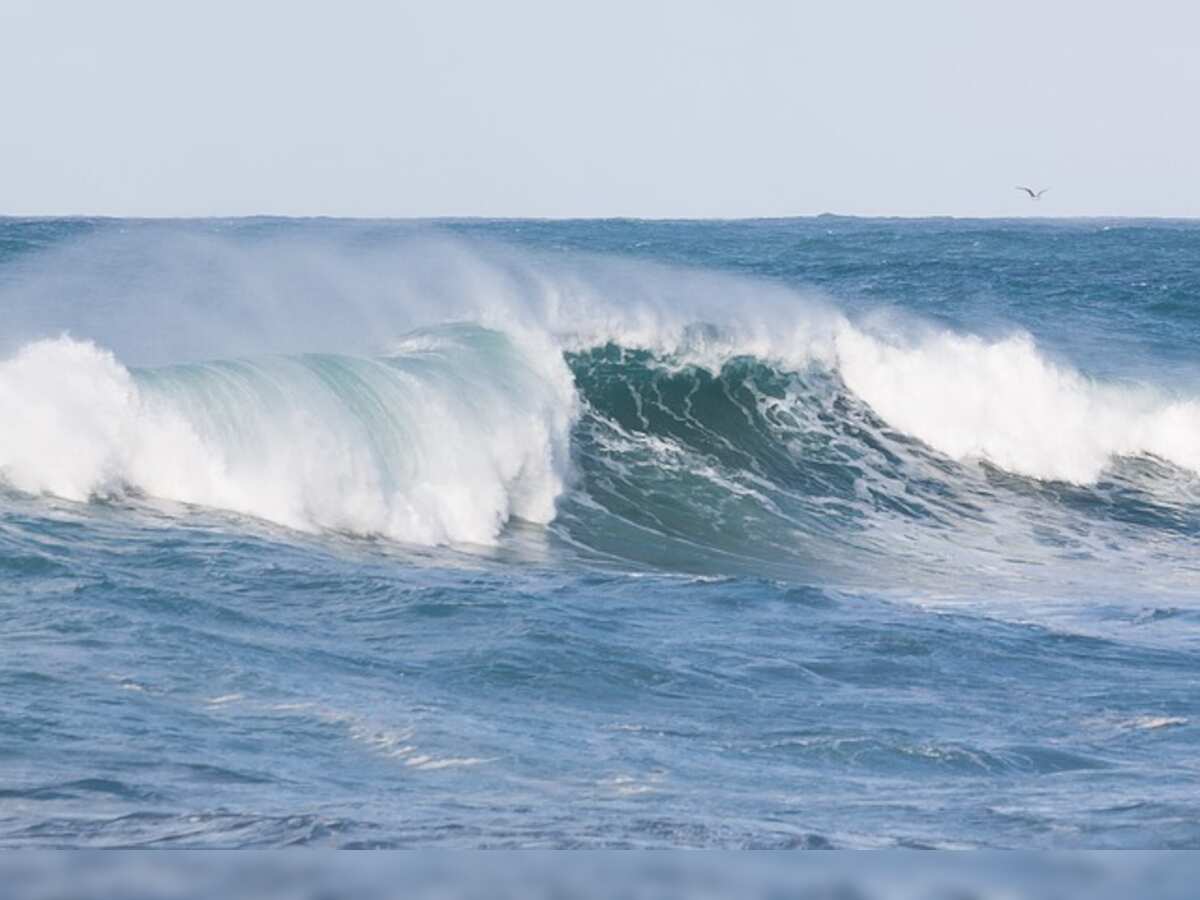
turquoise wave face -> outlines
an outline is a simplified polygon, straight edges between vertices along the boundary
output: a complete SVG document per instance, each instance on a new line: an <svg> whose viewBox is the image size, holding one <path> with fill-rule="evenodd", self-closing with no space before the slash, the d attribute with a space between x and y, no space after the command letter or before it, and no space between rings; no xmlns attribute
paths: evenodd
<svg viewBox="0 0 1200 900"><path fill-rule="evenodd" d="M567 500L559 519L577 542L628 560L704 573L784 573L880 587L900 581L944 593L970 590L961 577L962 567L988 567L993 590L1039 580L1046 569L1053 585L1076 579L1105 594L1153 581L1186 594L1198 577L1192 553L1200 528L1195 472L1147 455L1113 458L1094 482L1082 484L1042 480L1008 472L985 460L950 458L914 436L893 428L844 385L836 370L782 371L753 358L734 359L714 372L611 346L573 355L570 361L586 412L575 433L575 453L584 474L585 501Z"/></svg>
<svg viewBox="0 0 1200 900"><path fill-rule="evenodd" d="M1187 847L1200 843L1195 785L1200 574L1199 228L1187 223L866 221L826 218L775 222L0 222L0 757L0 846Z"/></svg>

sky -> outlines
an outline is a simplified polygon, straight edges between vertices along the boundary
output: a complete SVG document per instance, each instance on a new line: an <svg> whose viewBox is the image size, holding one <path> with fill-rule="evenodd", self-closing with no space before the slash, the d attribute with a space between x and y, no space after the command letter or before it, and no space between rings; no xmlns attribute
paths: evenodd
<svg viewBox="0 0 1200 900"><path fill-rule="evenodd" d="M0 0L0 214L174 216L275 214L348 216L719 217L813 215L1039 215L1200 216L1200 4L1193 2L890 2L542 0L342 0L334 1ZM1037 204L1013 188L1019 184L1051 188Z"/></svg>

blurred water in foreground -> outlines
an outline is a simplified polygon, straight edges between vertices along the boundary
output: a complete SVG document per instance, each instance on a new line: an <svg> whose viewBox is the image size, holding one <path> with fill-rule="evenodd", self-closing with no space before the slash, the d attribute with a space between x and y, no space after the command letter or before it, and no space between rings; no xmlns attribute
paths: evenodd
<svg viewBox="0 0 1200 900"><path fill-rule="evenodd" d="M857 900L941 900L1067 898L1195 898L1198 858L1190 852L1153 851L922 853L885 851L868 854L839 852L795 856L772 852L737 853L710 851L687 854L647 853L636 855L607 851L463 854L446 853L337 856L320 852L299 856L260 851L195 853L172 851L152 854L90 852L70 853L39 852L0 859L2 896L19 900L144 900L216 900L269 900L277 897L316 900L404 898L408 900L507 900L575 900L579 898L741 898Z"/></svg>

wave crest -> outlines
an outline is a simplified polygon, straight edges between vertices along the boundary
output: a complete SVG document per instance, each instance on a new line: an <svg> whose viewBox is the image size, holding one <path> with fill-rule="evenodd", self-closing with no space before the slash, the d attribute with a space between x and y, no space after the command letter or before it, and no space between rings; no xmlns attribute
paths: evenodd
<svg viewBox="0 0 1200 900"><path fill-rule="evenodd" d="M956 460L984 460L1008 471L1036 478L1083 484L1094 483L1115 458L1151 454L1183 468L1200 471L1200 400L1170 399L1152 390L1094 382L1076 371L1048 360L1027 335L1017 335L990 342L973 335L938 333L912 344L890 343L846 324L837 334L837 368L848 387L890 424Z"/></svg>
<svg viewBox="0 0 1200 900"><path fill-rule="evenodd" d="M549 522L568 475L569 438L576 407L569 374L561 361L543 360L498 332L466 327L440 330L422 345L383 359L314 355L183 365L143 370L127 370L107 350L66 337L32 343L0 365L0 419L17 424L0 443L0 472L16 489L80 500L126 490L253 515L292 527L384 535L413 543L493 542L510 517Z"/></svg>

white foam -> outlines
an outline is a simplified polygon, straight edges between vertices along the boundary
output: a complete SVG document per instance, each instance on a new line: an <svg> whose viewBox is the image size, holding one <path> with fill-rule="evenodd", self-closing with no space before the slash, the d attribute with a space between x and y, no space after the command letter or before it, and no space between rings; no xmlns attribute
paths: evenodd
<svg viewBox="0 0 1200 900"><path fill-rule="evenodd" d="M65 337L31 343L0 365L0 419L7 429L0 443L0 475L18 489L78 500L132 488L151 496L241 512L302 529L333 529L429 544L452 542L491 543L510 516L548 522L567 478L569 434L576 407L570 376L560 356L536 358L499 334L460 328L439 336L436 350L423 349L390 361L345 358L261 360L249 363L181 367L135 374L94 344Z"/></svg>
<svg viewBox="0 0 1200 900"><path fill-rule="evenodd" d="M844 323L836 335L837 367L847 386L890 424L953 458L986 460L1016 474L1081 483L1093 483L1116 456L1151 454L1188 469L1200 470L1200 401L1171 399L1153 391L1101 383L1047 359L1029 336L1020 334L989 342L977 336L940 332L913 343L892 343Z"/></svg>

